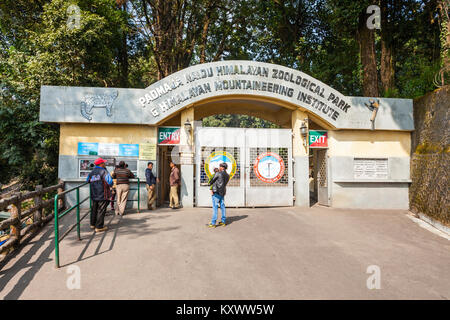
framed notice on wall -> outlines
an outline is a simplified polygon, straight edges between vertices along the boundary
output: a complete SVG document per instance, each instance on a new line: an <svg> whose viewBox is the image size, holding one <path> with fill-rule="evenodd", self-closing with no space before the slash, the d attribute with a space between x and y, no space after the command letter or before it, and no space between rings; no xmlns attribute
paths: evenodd
<svg viewBox="0 0 450 320"><path fill-rule="evenodd" d="M354 179L388 179L388 158L354 158L353 168L354 174Z"/></svg>
<svg viewBox="0 0 450 320"><path fill-rule="evenodd" d="M139 145L139 159L142 160L156 160L156 144L147 143L143 143Z"/></svg>

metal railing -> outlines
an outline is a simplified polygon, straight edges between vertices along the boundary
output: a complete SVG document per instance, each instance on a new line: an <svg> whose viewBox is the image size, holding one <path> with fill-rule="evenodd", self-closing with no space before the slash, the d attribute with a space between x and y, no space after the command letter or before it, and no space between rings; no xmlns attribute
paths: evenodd
<svg viewBox="0 0 450 320"><path fill-rule="evenodd" d="M137 180L137 188L131 188L129 189L130 191L135 190L137 190L137 200L133 200L127 199L127 201L134 202L138 201L137 202L137 212L140 213L140 178L136 178Z"/></svg>
<svg viewBox="0 0 450 320"><path fill-rule="evenodd" d="M76 187L70 189L58 194L54 198L54 221L55 243L55 267L58 268L60 267L59 243L64 239L66 235L76 227L78 240L82 240L80 232L80 223L87 215L91 213L92 209L92 205L91 192L89 187L89 195L84 199L80 201L80 188L85 186L89 184L89 182L85 182ZM59 220L74 209L76 209L76 223L69 227L69 229L59 238ZM72 206L61 213L58 213L58 198L74 191L76 192L76 203ZM138 201L138 213L140 213L140 180L141 179L137 178L137 188L131 188L128 190L137 190L137 199L127 199L127 201L133 202ZM90 204L90 208L83 217L80 218L80 205L89 200Z"/></svg>

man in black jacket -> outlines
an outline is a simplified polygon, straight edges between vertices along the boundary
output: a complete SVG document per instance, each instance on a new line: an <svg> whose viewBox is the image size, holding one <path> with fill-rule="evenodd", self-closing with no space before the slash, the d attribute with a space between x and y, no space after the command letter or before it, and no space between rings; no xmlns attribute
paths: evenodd
<svg viewBox="0 0 450 320"><path fill-rule="evenodd" d="M109 203L111 194L110 187L114 184L111 176L108 172L105 167L105 159L99 158L93 163L97 166L91 171L86 179L86 181L90 183L91 196L92 202L91 219L91 229L95 229L96 232L102 232L107 230L107 227L104 226L104 219L107 207Z"/></svg>
<svg viewBox="0 0 450 320"><path fill-rule="evenodd" d="M226 210L224 201L224 197L226 193L226 186L229 180L229 176L226 171L227 167L227 163L221 163L219 167L219 172L217 172L213 178L209 183L209 185L212 185L212 191L211 189L213 208L213 215L211 223L210 222L209 227L214 228L216 227L216 223L218 211L218 207L220 203L220 206L222 215L220 223L219 221L219 226L226 226Z"/></svg>

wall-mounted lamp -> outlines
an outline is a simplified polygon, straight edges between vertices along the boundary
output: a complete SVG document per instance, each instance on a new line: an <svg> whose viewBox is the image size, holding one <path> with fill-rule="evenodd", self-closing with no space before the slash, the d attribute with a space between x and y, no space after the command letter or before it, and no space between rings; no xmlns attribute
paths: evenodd
<svg viewBox="0 0 450 320"><path fill-rule="evenodd" d="M304 122L303 120L301 127L300 128L300 133L303 139L303 144L306 148L307 144L306 141L308 133L308 126L307 128L306 123L307 119L306 118Z"/></svg>
<svg viewBox="0 0 450 320"><path fill-rule="evenodd" d="M189 120L187 119L185 123L184 124L185 129L186 129L189 134L192 132L192 126Z"/></svg>

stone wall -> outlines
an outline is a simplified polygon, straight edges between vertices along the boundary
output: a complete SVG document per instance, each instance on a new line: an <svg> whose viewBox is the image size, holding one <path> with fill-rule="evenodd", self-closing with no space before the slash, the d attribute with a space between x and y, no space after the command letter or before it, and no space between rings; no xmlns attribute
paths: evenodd
<svg viewBox="0 0 450 320"><path fill-rule="evenodd" d="M409 193L411 210L417 212L421 212L439 221L445 225L450 227L450 185L449 181L450 163L450 119L449 115L450 111L450 86L446 86L419 98L414 101L414 114L415 130L412 135L411 177L412 181Z"/></svg>

